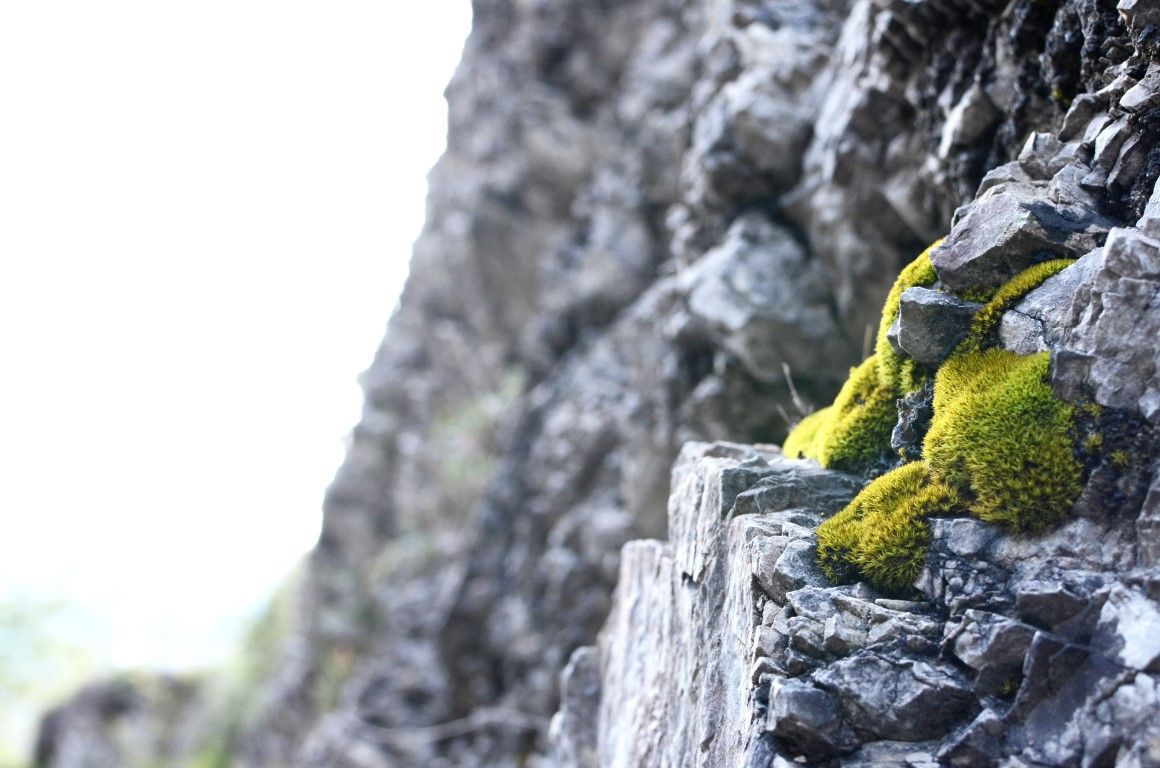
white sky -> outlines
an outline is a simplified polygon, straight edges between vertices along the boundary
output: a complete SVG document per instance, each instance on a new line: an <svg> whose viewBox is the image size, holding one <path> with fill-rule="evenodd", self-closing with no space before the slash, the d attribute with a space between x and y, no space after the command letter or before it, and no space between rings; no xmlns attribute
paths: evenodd
<svg viewBox="0 0 1160 768"><path fill-rule="evenodd" d="M469 0L303 2L299 0L16 0L0 3L0 531L0 599L18 594L67 597L100 614L90 638L118 665L181 668L211 662L228 646L228 629L263 601L317 538L320 498L342 456L343 438L359 415L355 376L368 365L404 278L411 242L421 228L426 172L443 148L446 118L442 95L469 27Z"/></svg>

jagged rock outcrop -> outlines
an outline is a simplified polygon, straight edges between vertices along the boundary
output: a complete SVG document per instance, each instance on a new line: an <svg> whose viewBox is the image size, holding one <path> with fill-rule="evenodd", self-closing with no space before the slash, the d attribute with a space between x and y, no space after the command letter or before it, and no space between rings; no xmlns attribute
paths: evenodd
<svg viewBox="0 0 1160 768"><path fill-rule="evenodd" d="M1148 735L1156 682L1148 650L1160 517L1153 434L1159 412L1157 334L1160 17L1141 0L722 0L474 0L474 27L449 93L449 149L432 173L428 215L400 306L363 381L367 401L346 458L325 498L323 532L307 566L298 620L232 758L241 766L733 765L774 765L800 755L844 765L983 764L1001 754L1018 765L1152 765L1147 740L1128 745L1123 733ZM945 234L933 257L943 288L983 290L1046 258L1083 257L1005 313L998 336L1013 351L1051 350L1056 392L1105 406L1102 427L1125 452L1087 457L1088 484L1067 527L1043 539L1013 539L970 519L940 519L920 591L904 601L829 582L813 563L812 529L861 483L742 443L777 443L804 408L826 403L870 345L883 298L902 265ZM931 360L947 352L974 304L943 308L912 294L893 343ZM920 396L901 405L895 449L919 451L931 404ZM688 441L732 440L732 445L687 448L670 486L670 469ZM90 726L62 715L49 742ZM58 749L46 765L73 768Z"/></svg>
<svg viewBox="0 0 1160 768"><path fill-rule="evenodd" d="M690 443L674 467L669 541L638 541L625 546L613 609L596 645L578 650L563 676L563 707L552 724L554 752L559 768L681 766L834 766L1160 765L1160 603L1154 597L1160 578L1139 521L1155 512L1073 520L1045 537L1012 537L983 522L963 517L933 520L931 551L912 600L882 595L864 583L834 587L820 572L811 555L816 524L851 497L862 483L856 478L783 457L771 447Z"/></svg>

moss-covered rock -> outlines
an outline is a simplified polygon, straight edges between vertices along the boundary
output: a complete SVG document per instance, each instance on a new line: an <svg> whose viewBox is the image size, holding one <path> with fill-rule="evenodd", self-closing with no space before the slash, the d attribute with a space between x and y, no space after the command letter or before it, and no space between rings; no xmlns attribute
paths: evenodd
<svg viewBox="0 0 1160 768"><path fill-rule="evenodd" d="M928 517L952 513L960 501L952 488L932 478L923 462L913 462L904 465L874 480L844 509L823 523L817 531L819 561L824 572L834 581L846 581L861 575L884 590L899 591L912 584L921 569L930 538Z"/></svg>
<svg viewBox="0 0 1160 768"><path fill-rule="evenodd" d="M998 328L1003 315L1028 293L1040 285L1046 280L1074 263L1075 259L1057 259L1034 265L1015 276L991 295L981 310L975 315L969 336L956 351L961 352L981 349L994 343L994 335Z"/></svg>
<svg viewBox="0 0 1160 768"><path fill-rule="evenodd" d="M854 369L832 405L806 417L789 435L783 449L789 455L812 458L826 467L849 472L870 472L876 467L891 465L890 435L896 420L896 394L880 385L876 356L872 356Z"/></svg>
<svg viewBox="0 0 1160 768"><path fill-rule="evenodd" d="M929 255L936 242L902 270L887 298L877 335L875 353L854 369L832 405L807 416L791 431L782 449L788 455L814 459L824 467L855 473L878 473L896 465L898 458L890 447L890 436L897 419L896 399L920 387L924 373L911 361L902 359L894 350L886 335L898 314L901 294L910 287L933 285L936 279Z"/></svg>
<svg viewBox="0 0 1160 768"><path fill-rule="evenodd" d="M1083 465L1076 457L1077 443L1073 407L1055 398L1049 380L1050 359L1046 352L1023 357L1000 348L956 355L941 367L936 377L934 400L935 415L924 442L924 455L932 476L969 498L968 512L984 521L1004 524L1015 531L1039 531L1063 519L1082 488Z"/></svg>
<svg viewBox="0 0 1160 768"><path fill-rule="evenodd" d="M848 506L817 529L820 566L836 582L864 578L884 590L899 591L911 585L921 569L929 541L928 517L964 513L1018 531L1040 531L1064 518L1082 489L1084 463L1077 457L1080 440L1073 407L1055 398L1050 383L1050 361L1046 352L1024 357L994 346L994 334L1001 317L1019 298L1073 262L1064 259L1046 262L1028 268L994 292L972 320L970 334L935 371L897 353L886 336L898 313L901 294L910 287L935 285L938 279L928 256L936 243L902 271L887 299L878 331L875 353L854 370L833 404L806 418L789 434L784 453L815 459L825 467L872 475L898 462L889 445L897 416L896 400L934 380L933 419L922 444L922 456L875 479Z"/></svg>

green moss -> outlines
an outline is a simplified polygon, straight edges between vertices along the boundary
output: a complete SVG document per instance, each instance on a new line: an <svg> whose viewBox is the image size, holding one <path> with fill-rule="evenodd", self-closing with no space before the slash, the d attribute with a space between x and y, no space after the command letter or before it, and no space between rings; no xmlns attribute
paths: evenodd
<svg viewBox="0 0 1160 768"><path fill-rule="evenodd" d="M1119 469L1124 469L1130 465L1131 461L1128 452L1124 450L1115 450L1110 453L1109 458L1112 464Z"/></svg>
<svg viewBox="0 0 1160 768"><path fill-rule="evenodd" d="M817 531L819 563L827 575L835 581L847 581L858 576L864 577L880 588L894 592L902 591L912 585L920 572L929 545L930 533L927 517L952 513L958 500L951 488L931 479L924 462L914 462L902 466L874 480L843 510L823 523Z"/></svg>
<svg viewBox="0 0 1160 768"><path fill-rule="evenodd" d="M1081 490L1083 466L1075 457L1074 414L1072 407L1054 397L1049 380L1049 354L1022 356L998 348L981 352L968 352L952 357L941 367L935 380L934 419L924 442L924 454L932 476L969 499L969 512L982 520L1003 524L1016 531L1038 531L1063 519Z"/></svg>
<svg viewBox="0 0 1160 768"><path fill-rule="evenodd" d="M968 289L960 294L964 300L976 303L987 303L994 297L998 290L998 288L991 286Z"/></svg>
<svg viewBox="0 0 1160 768"><path fill-rule="evenodd" d="M812 458L825 467L850 472L869 472L894 461L890 445L890 436L897 418L895 393L880 387L876 356L872 356L852 370L850 376L831 406L808 416L791 431L783 447L787 455Z"/></svg>
<svg viewBox="0 0 1160 768"><path fill-rule="evenodd" d="M1103 412L1103 408L1099 404L1092 401L1088 401L1079 405L1080 410L1086 415L1093 418L1097 418L1101 416Z"/></svg>
<svg viewBox="0 0 1160 768"><path fill-rule="evenodd" d="M1083 445L1085 451L1089 454L1096 454L1101 448L1103 444L1103 438L1102 434L1097 432L1089 434L1084 440Z"/></svg>
<svg viewBox="0 0 1160 768"><path fill-rule="evenodd" d="M929 256L942 240L932 245L903 269L887 297L877 333L875 353L854 369L832 405L806 417L790 432L783 446L783 452L791 456L810 458L829 468L858 473L880 471L896 462L897 458L890 447L890 436L897 419L896 400L904 394L921 388L932 372L912 360L899 358L887 338L887 333L898 314L901 294L910 287L932 285L938 279Z"/></svg>
<svg viewBox="0 0 1160 768"><path fill-rule="evenodd" d="M1049 383L1049 356L1045 353L1023 357L993 346L999 320L1022 296L1073 262L1059 259L1032 266L1000 288L977 294L987 302L974 318L968 337L936 371L895 353L886 336L898 313L901 294L908 288L934 284L937 277L928 257L937 242L903 270L887 298L878 330L875 354L854 369L832 406L806 417L791 433L784 446L785 453L813 458L826 467L869 474L895 462L889 442L897 418L896 399L934 379L933 419L923 445L923 460L901 466L871 482L848 506L817 529L820 566L836 582L863 577L883 590L898 591L910 586L920 571L929 543L929 516L967 513L1016 531L1038 531L1060 520L1068 513L1082 486L1084 468L1077 456L1079 437L1075 408L1055 398ZM1083 445L1089 454L1102 447L1101 435L1089 435Z"/></svg>
<svg viewBox="0 0 1160 768"><path fill-rule="evenodd" d="M793 427L787 437L782 448L785 455L797 458L810 458L816 461L820 460L820 454L815 448L817 433L829 422L832 411L832 406L828 406L806 416Z"/></svg>
<svg viewBox="0 0 1160 768"><path fill-rule="evenodd" d="M1037 264L1021 272L997 290L988 302L978 311L973 319L968 337L960 346L957 351L979 350L990 343L1003 315L1028 293L1040 285L1047 279L1073 263L1073 259L1058 259Z"/></svg>
<svg viewBox="0 0 1160 768"><path fill-rule="evenodd" d="M895 352L887 337L889 329L899 315L901 294L911 287L929 286L935 283L938 277L930 260L930 254L942 243L941 239L931 245L901 271L886 299L876 337L875 354L878 360L879 379L882 387L897 392L913 391L919 387L903 386L903 361ZM912 360L908 376L913 379L915 367Z"/></svg>

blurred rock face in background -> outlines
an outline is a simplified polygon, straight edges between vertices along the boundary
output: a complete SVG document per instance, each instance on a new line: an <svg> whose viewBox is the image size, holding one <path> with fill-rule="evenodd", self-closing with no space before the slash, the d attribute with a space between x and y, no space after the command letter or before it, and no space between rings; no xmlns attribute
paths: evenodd
<svg viewBox="0 0 1160 768"><path fill-rule="evenodd" d="M1153 427L1158 419L1155 221L1144 216L1160 167L1157 13L1145 2L1082 0L800 0L475 0L474 28L450 88L449 150L432 172L426 231L417 243L403 301L363 382L367 403L345 462L327 493L322 536L308 563L295 621L258 682L246 718L233 724L225 751L205 751L206 735L179 740L172 729L203 717L196 691L91 689L47 719L39 746L42 763L59 768L133 765L142 743L158 743L158 763L273 766L443 766L588 765L592 755L548 757L547 720L560 706L559 675L575 649L592 644L609 614L623 544L637 538L666 538L672 465L686 440L779 443L803 405L824 405L870 346L882 301L901 266L932 241L951 233L936 267L951 288L1001 282L1045 254L1081 256L1107 243L1054 296L1042 293L1004 323L1005 344L1020 350L1057 349L1059 391L1082 392ZM938 661L945 688L963 718L977 706L958 667ZM817 749L830 756L889 735L864 724ZM579 697L563 718L594 739L596 724ZM857 699L856 668L833 664L833 687ZM790 739L815 746L823 719L789 726ZM1123 503L1139 505L1150 468L1142 466ZM914 633L935 644L943 626L928 616ZM900 753L880 750L860 764L897 765ZM158 697L185 715L147 716ZM1155 537L1156 498L1139 529ZM1048 764L1079 764L1075 751L1047 756ZM978 582L975 596L1002 593L996 582ZM818 698L784 684L786 701ZM1124 566L1114 558L1088 565L1112 571ZM902 728L896 738L936 738Z"/></svg>

